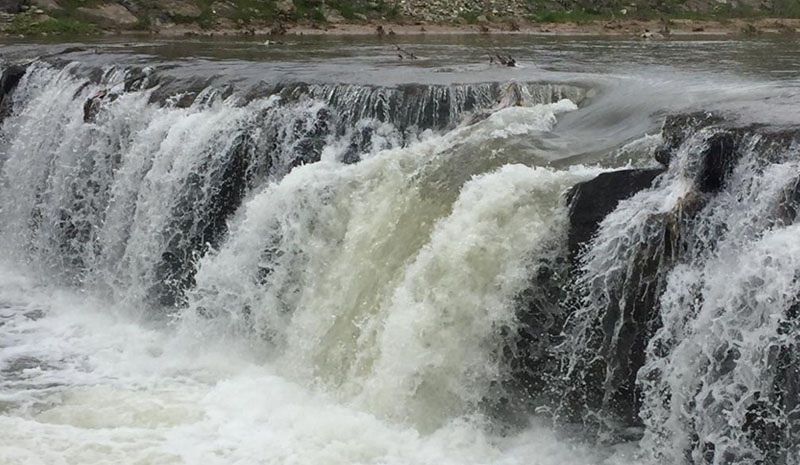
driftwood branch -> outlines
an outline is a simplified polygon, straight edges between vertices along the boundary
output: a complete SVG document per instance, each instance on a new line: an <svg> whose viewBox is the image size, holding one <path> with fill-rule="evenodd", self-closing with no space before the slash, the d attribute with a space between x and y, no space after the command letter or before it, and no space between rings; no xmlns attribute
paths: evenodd
<svg viewBox="0 0 800 465"><path fill-rule="evenodd" d="M400 47L399 45L395 44L396 49L398 53L398 57L402 60L403 59L417 60L418 59L416 55L414 53Z"/></svg>
<svg viewBox="0 0 800 465"><path fill-rule="evenodd" d="M505 66L512 67L516 67L516 61L511 55L503 54L494 50L493 52L489 53L489 63L494 64L496 63Z"/></svg>

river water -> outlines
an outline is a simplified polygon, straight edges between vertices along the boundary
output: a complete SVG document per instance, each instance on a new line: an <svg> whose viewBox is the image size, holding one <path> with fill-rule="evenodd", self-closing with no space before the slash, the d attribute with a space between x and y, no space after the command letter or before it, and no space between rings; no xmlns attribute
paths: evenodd
<svg viewBox="0 0 800 465"><path fill-rule="evenodd" d="M572 186L610 170L658 166L653 156L667 114L714 110L731 122L783 128L800 125L800 49L795 38L735 40L701 37L654 42L618 38L487 36L397 37L419 60L399 59L392 38L288 37L268 46L260 40L123 38L76 44L19 42L0 44L0 69L24 62L28 70L10 96L0 133L0 464L551 464L750 463L797 463L795 429L789 428L782 457L763 456L737 428L737 407L714 404L757 379L763 359L756 356L720 388L699 359L731 341L756 354L775 344L770 324L743 326L743 319L771 322L794 303L800 262L795 223L779 227L765 220L783 189L797 179L796 145L769 169L743 164L734 184L710 206L708 217L719 247L669 271L661 306L662 329L654 339L673 349L648 347L640 420L609 436L577 421L559 421L549 400L529 400L510 417L486 405L514 394L496 392L507 373L502 353L504 335L520 326L519 298L541 260L557 262L565 247L568 210L564 195ZM629 241L644 240L637 214L669 212L688 193L687 166L673 163L661 182L608 216L584 258L579 281L586 294L576 326L590 325ZM685 302L696 283L705 301L737 312L706 314ZM703 408L676 395L683 388L713 391ZM710 456L689 442L688 423L719 453ZM514 55L515 69L489 64L489 53ZM113 89L90 113L85 105L103 89ZM671 388L676 413L657 396ZM566 343L591 345L576 331ZM697 319L679 316L691 306ZM770 279L753 286L754 275ZM787 411L783 421L799 421Z"/></svg>

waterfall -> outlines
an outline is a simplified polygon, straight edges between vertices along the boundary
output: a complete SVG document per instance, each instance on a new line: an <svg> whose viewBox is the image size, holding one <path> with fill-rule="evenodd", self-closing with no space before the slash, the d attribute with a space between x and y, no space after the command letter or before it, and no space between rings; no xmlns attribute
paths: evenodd
<svg viewBox="0 0 800 465"><path fill-rule="evenodd" d="M798 463L798 372L792 363L797 358L796 316L798 263L791 237L796 238L798 147L796 132L754 127L729 128L717 118L692 116L668 120L663 154L668 154L669 170L650 187L624 201L601 221L598 231L582 251L574 284L579 300L570 316L564 346L566 377L575 381L568 407L588 421L608 426L643 425L644 443L654 458L671 463Z"/></svg>
<svg viewBox="0 0 800 465"><path fill-rule="evenodd" d="M180 83L149 68L85 70L75 62L60 68L41 61L32 63L9 97L8 116L4 118L1 167L4 173L2 233L10 253L73 285L90 287L115 299L170 308L185 304L183 291L193 286L195 262L209 250L220 245L230 219L246 197L255 193L257 187L282 179L293 167L328 159L351 164L386 149L404 147L422 137L450 130L485 111L512 105L548 104L570 96L579 102L582 92L579 88L546 84L411 86L390 89L349 85L297 84L238 90L211 86L197 90L196 82L185 83L187 90L179 91Z"/></svg>
<svg viewBox="0 0 800 465"><path fill-rule="evenodd" d="M84 406L92 394L70 391L54 372L80 373L81 387L113 385L114 370L96 378L71 351L59 359L29 345L16 349L24 334L64 334L46 324L50 315L40 299L26 307L24 288L47 285L82 296L90 307L111 308L154 330L133 336L115 326L137 344L135 354L115 341L114 349L142 361L160 357L172 337L187 360L198 346L235 347L269 370L238 386L213 378L214 395L203 398L204 375L190 380L192 400L220 406L266 382L272 395L336 412L347 410L352 429L365 434L362 420L402 430L397 438L448 437L467 430L476 437L523 437L528 425L546 424L571 440L636 447L636 457L649 463L797 465L800 454L800 378L798 349L800 138L797 127L746 124L724 113L671 114L658 134L617 141L618 152L603 155L606 166L573 164L575 155L551 156L567 144L560 131L578 126L594 91L570 83L513 81L446 85L402 84L391 86L296 82L245 84L209 76L179 77L164 66L102 66L42 59L0 68L0 246L4 259L35 275L37 284L8 275L0 289L14 297L0 309L26 308L0 320L12 350L0 363L0 384L17 394L0 400L0 408L53 422L72 418L51 392ZM219 428L219 411L184 415L203 428ZM273 398L256 402L289 416ZM124 394L100 392L111 406ZM529 141L543 156L519 148ZM310 392L286 395L298 385ZM91 349L93 342L70 334Z"/></svg>

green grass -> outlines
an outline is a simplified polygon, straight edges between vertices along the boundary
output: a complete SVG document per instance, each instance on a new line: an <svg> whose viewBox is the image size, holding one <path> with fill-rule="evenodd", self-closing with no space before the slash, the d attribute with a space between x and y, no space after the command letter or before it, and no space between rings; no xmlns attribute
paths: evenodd
<svg viewBox="0 0 800 465"><path fill-rule="evenodd" d="M296 0L294 3L295 8L292 14L292 19L296 20L311 20L317 22L324 22L324 16L321 10L322 2L319 0Z"/></svg>
<svg viewBox="0 0 800 465"><path fill-rule="evenodd" d="M774 0L773 5L773 14L780 17L789 18L800 18L800 0Z"/></svg>
<svg viewBox="0 0 800 465"><path fill-rule="evenodd" d="M577 10L568 10L564 11L554 10L547 10L538 12L528 18L536 22L557 23L565 23L569 22L576 23L586 23L594 21L610 19L610 15L595 11Z"/></svg>
<svg viewBox="0 0 800 465"><path fill-rule="evenodd" d="M478 11L465 10L459 13L459 17L463 19L469 24L475 24L478 22L478 18L482 13Z"/></svg>
<svg viewBox="0 0 800 465"><path fill-rule="evenodd" d="M275 2L266 2L255 0L234 0L235 7L230 15L230 19L237 21L242 20L245 24L254 21L274 21L277 17Z"/></svg>
<svg viewBox="0 0 800 465"><path fill-rule="evenodd" d="M41 21L35 20L31 15L22 14L15 16L15 18L4 31L11 34L34 35L87 35L96 33L97 29L95 25L83 22L76 19L65 17L55 18L51 18Z"/></svg>

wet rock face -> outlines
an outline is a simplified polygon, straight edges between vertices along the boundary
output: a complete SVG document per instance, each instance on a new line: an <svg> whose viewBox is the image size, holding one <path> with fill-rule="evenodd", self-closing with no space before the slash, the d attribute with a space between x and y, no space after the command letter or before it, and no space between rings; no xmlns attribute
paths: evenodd
<svg viewBox="0 0 800 465"><path fill-rule="evenodd" d="M568 239L570 258L574 261L580 253L582 247L588 243L597 230L602 219L614 210L621 201L631 197L636 193L651 186L656 177L665 171L661 168L654 169L641 169L623 170L604 173L592 180L578 184L568 193L567 198L570 207L569 216L570 225Z"/></svg>
<svg viewBox="0 0 800 465"><path fill-rule="evenodd" d="M3 71L2 75L0 75L0 124L10 110L10 102L12 93L26 72L26 68L18 65L11 65Z"/></svg>
<svg viewBox="0 0 800 465"><path fill-rule="evenodd" d="M745 170L754 176L774 163L782 163L792 159L792 147L797 147L800 140L800 130L754 126L741 127L725 122L713 115L689 116L670 118L664 129L665 144L658 153L669 154L674 164L680 148L681 169L669 172L671 177L684 177L695 182L670 211L649 214L641 225L639 239L628 244L626 258L596 280L583 281L578 288L568 292L585 296L575 311L582 311L602 296L602 307L583 328L590 328L582 340L588 347L583 356L573 361L572 372L565 381L564 412L573 420L593 421L599 417L606 427L621 428L639 425L643 394L640 371L647 361L648 344L662 327L662 297L667 287L667 280L677 264L700 267L719 239L713 232L719 210L719 197L740 191L732 183L732 172L742 177L741 164L747 163ZM582 267L582 243L593 249L592 230L617 205L604 198L604 191L614 189L609 172L573 189L570 216L570 252L578 255ZM767 398L755 399L748 409L746 433L767 458L787 436L790 428L800 428L800 422L781 413L795 411L797 401L777 393ZM798 371L787 367L800 356L796 346L784 346L775 349L766 374L780 387L775 392L795 392L800 382ZM797 183L793 183L779 199L774 212L775 219L764 224L789 224L795 221L798 202ZM595 212L580 203L580 191L588 203L612 204ZM619 172L619 184L634 187L635 180L623 180L634 173ZM603 287L599 295L588 288ZM711 458L715 455L713 447L706 451ZM772 463L784 463L776 458Z"/></svg>
<svg viewBox="0 0 800 465"><path fill-rule="evenodd" d="M713 113L705 112L699 112L690 114L672 115L667 117L662 129L662 136L664 143L655 151L655 159L666 166L670 164L672 153L680 147L690 135L697 131L722 121L721 117Z"/></svg>
<svg viewBox="0 0 800 465"><path fill-rule="evenodd" d="M713 114L704 113L668 117L663 130L664 143L654 154L663 164L680 163L668 172L664 168L607 172L574 187L567 195L569 223L562 265L543 264L532 273L530 287L520 294L517 302L519 330L510 336L505 356L514 386L532 398L546 398L555 405L556 417L568 422L583 422L612 438L642 424L643 392L641 369L648 363L648 346L663 326L661 299L667 289L667 280L677 265L692 265L713 252L715 241L712 216L718 211L721 197L736 191L732 173L742 176L741 169L752 170L756 176L759 169L793 160L800 142L800 129L734 125ZM800 415L781 413L800 411L796 396L783 394L800 392L800 373L794 368L800 353L796 346L784 345L770 353L769 378L774 379L775 391L754 401L748 409L746 433L773 463L784 463L772 450L796 447L785 439L800 429ZM608 261L609 268L597 268L597 279L583 279L587 257L595 250L604 219L620 208L620 202L644 190L666 187L677 178L693 182L671 210L653 209L653 213L638 217L635 237L629 241L619 240L618 257ZM795 223L800 207L800 172L796 183L791 183L775 201L772 224L779 226ZM576 330L570 320L582 313L583 322ZM786 319L798 325L797 311ZM581 344L580 350L569 351L567 346ZM706 454L712 458L715 453L711 444ZM637 206L625 204L632 212Z"/></svg>
<svg viewBox="0 0 800 465"><path fill-rule="evenodd" d="M5 69L0 77L0 104L12 93L26 72L26 68L19 65L12 65Z"/></svg>
<svg viewBox="0 0 800 465"><path fill-rule="evenodd" d="M183 304L183 291L194 285L194 261L210 247L217 247L227 231L227 221L241 204L245 194L254 181L258 168L268 172L269 167L260 167L250 139L247 135L242 135L235 141L221 163L207 162L206 166L186 180L181 194L173 210L174 223L167 228L173 234L155 270L157 284L150 289L150 300L159 306L170 308ZM211 186L210 193L203 190L206 185Z"/></svg>

